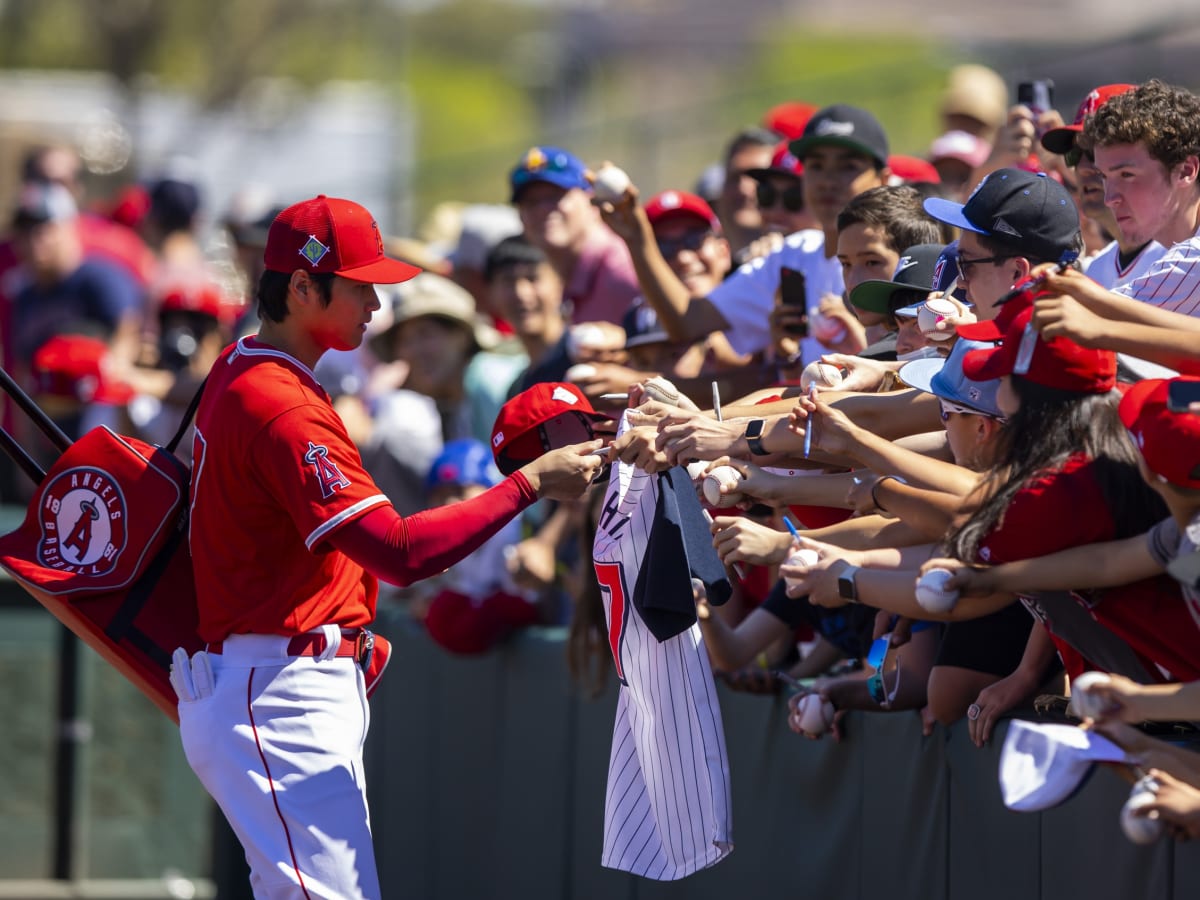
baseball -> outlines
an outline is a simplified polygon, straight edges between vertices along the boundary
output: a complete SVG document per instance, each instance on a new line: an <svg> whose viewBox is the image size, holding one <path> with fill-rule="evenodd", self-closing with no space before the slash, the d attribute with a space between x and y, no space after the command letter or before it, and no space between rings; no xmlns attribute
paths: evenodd
<svg viewBox="0 0 1200 900"><path fill-rule="evenodd" d="M938 330L935 325L946 317L959 315L960 311L956 305L948 300L941 298L933 298L928 300L919 308L917 318L919 330L928 338L935 341L945 341L954 337L954 330Z"/></svg>
<svg viewBox="0 0 1200 900"><path fill-rule="evenodd" d="M801 374L800 381L801 390L807 394L813 386L823 389L834 388L841 384L843 377L841 371L836 366L818 361L814 361L806 366Z"/></svg>
<svg viewBox="0 0 1200 900"><path fill-rule="evenodd" d="M802 548L793 553L786 561L786 565L791 565L804 566L810 568L818 563L819 559L819 554L814 550L807 548ZM785 581L790 588L796 583L795 579L785 578Z"/></svg>
<svg viewBox="0 0 1200 900"><path fill-rule="evenodd" d="M741 482L742 477L739 471L731 466L719 466L708 473L703 482L702 489L706 500L712 507L734 506L741 498L737 492L722 494L722 488L735 488Z"/></svg>
<svg viewBox="0 0 1200 900"><path fill-rule="evenodd" d="M1121 827L1128 839L1135 844L1144 845L1151 844L1160 838L1164 831L1164 825L1161 819L1135 815L1136 811L1153 802L1156 796L1157 784L1152 778L1145 777L1135 784L1128 799L1122 809L1120 815Z"/></svg>
<svg viewBox="0 0 1200 900"><path fill-rule="evenodd" d="M835 344L843 340L846 335L846 328L837 317L828 317L814 311L809 313L809 326L810 334L819 341L826 344Z"/></svg>
<svg viewBox="0 0 1200 900"><path fill-rule="evenodd" d="M567 351L572 360L579 359L582 351L598 351L614 349L619 349L620 345L614 345L613 341L602 326L591 323L583 323L572 327L568 330L567 339Z"/></svg>
<svg viewBox="0 0 1200 900"><path fill-rule="evenodd" d="M601 201L616 203L620 201L625 194L631 183L629 176L620 168L611 164L605 164L594 174L593 188L594 196Z"/></svg>
<svg viewBox="0 0 1200 900"><path fill-rule="evenodd" d="M800 718L800 728L807 736L819 736L829 731L833 723L835 711L832 704L817 694L808 694L801 698L798 705L798 710Z"/></svg>
<svg viewBox="0 0 1200 900"><path fill-rule="evenodd" d="M949 569L935 568L927 572L918 579L915 589L916 600L921 607L929 612L940 613L946 613L953 609L959 597L959 592L945 589L945 583L954 575Z"/></svg>
<svg viewBox="0 0 1200 900"><path fill-rule="evenodd" d="M569 382L575 382L595 376L597 372L596 368L589 364L577 364L570 367L565 374L564 379Z"/></svg>
<svg viewBox="0 0 1200 900"><path fill-rule="evenodd" d="M1082 719L1098 719L1103 711L1103 707L1099 700L1090 690L1094 686L1107 683L1111 680L1109 674L1093 671L1083 673L1071 682L1071 697L1067 711Z"/></svg>

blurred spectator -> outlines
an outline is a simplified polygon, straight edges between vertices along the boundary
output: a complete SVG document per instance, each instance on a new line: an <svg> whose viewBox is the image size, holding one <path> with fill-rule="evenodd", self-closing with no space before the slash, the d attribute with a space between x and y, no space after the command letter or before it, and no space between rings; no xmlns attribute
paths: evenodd
<svg viewBox="0 0 1200 900"><path fill-rule="evenodd" d="M526 238L544 252L564 283L564 298L571 323L602 321L618 324L638 292L637 281L627 248L603 223L591 199L591 184L586 166L578 158L561 148L545 146L530 148L510 173L511 201L517 208Z"/></svg>
<svg viewBox="0 0 1200 900"><path fill-rule="evenodd" d="M491 318L494 325L503 333L513 333L503 310L493 307L485 273L489 253L500 241L522 233L522 224L515 210L508 206L484 204L471 204L464 209L461 216L461 229L455 246L448 256L451 267L451 278L473 296L478 310Z"/></svg>
<svg viewBox="0 0 1200 900"><path fill-rule="evenodd" d="M364 464L397 508L406 515L422 507L424 476L446 440L490 435L491 425L504 398L503 385L481 373L474 360L482 349L496 345L497 333L477 317L472 296L448 279L425 272L407 282L383 290L384 308L375 314L380 329L370 338L371 350L382 363L402 363L403 385L374 399L372 430L363 449Z"/></svg>
<svg viewBox="0 0 1200 900"><path fill-rule="evenodd" d="M954 130L943 133L933 141L929 150L929 160L939 174L946 198L961 202L965 201L969 192L973 188L972 173L988 159L991 148L987 141L975 134L961 130Z"/></svg>
<svg viewBox="0 0 1200 900"><path fill-rule="evenodd" d="M463 655L484 653L513 631L543 621L535 597L528 597L515 586L505 567L505 554L521 537L520 518L515 518L480 547L435 579L436 591L425 605L424 620L432 639L449 651ZM448 442L430 466L425 481L429 508L443 506L476 496L502 480L488 447L475 439L460 439Z"/></svg>
<svg viewBox="0 0 1200 900"><path fill-rule="evenodd" d="M76 205L69 191L57 184L29 183L21 191L13 220L15 247L29 281L15 293L13 316L13 339L17 356L28 363L35 350L56 334L84 333L102 337L108 344L116 365L131 367L138 356L144 297L139 285L124 269L99 258L87 258L79 236Z"/></svg>
<svg viewBox="0 0 1200 900"><path fill-rule="evenodd" d="M991 144L995 139L997 132L1005 123L1009 107L1007 86L1003 78L991 68L977 64L962 64L953 68L949 74L947 86L941 103L941 114L944 127L947 131L960 130L975 135Z"/></svg>
<svg viewBox="0 0 1200 900"><path fill-rule="evenodd" d="M803 165L790 150L786 140L775 146L769 166L746 169L744 173L756 181L755 194L762 222L762 230L769 233L790 234L799 230L819 227L818 221L805 209L803 186ZM740 257L740 261L746 261L746 257Z"/></svg>
<svg viewBox="0 0 1200 900"><path fill-rule="evenodd" d="M756 195L757 182L748 174L749 170L769 168L779 137L775 132L759 127L751 127L740 131L730 141L724 154L724 177L715 209L733 253L739 252L763 235L764 226Z"/></svg>
<svg viewBox="0 0 1200 900"><path fill-rule="evenodd" d="M521 234L500 241L489 253L485 264L484 275L490 308L509 322L528 359L528 366L513 380L506 392L510 397L542 381L561 381L573 361L569 353L566 327L563 317L562 281L542 250L532 244Z"/></svg>

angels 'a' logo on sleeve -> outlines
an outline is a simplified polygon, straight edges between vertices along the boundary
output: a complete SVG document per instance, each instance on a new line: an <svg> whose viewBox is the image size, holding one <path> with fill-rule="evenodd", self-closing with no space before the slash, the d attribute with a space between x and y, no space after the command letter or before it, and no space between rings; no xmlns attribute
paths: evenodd
<svg viewBox="0 0 1200 900"><path fill-rule="evenodd" d="M323 499L327 499L339 490L350 486L351 482L343 474L333 460L329 459L327 446L317 445L310 441L303 460L312 465L321 490Z"/></svg>

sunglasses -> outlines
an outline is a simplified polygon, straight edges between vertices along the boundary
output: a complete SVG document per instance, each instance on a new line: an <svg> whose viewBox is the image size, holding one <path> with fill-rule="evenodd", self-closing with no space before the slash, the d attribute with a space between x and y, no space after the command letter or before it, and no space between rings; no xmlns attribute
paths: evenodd
<svg viewBox="0 0 1200 900"><path fill-rule="evenodd" d="M953 258L955 263L962 278L969 280L973 277L972 272L975 266L987 263L995 264L1002 261L1013 258L1011 255L1005 255L989 257L975 258L969 258L958 252Z"/></svg>
<svg viewBox="0 0 1200 900"><path fill-rule="evenodd" d="M884 681L884 671L892 651L890 632L873 641L865 662L875 670L868 679L867 686L871 698L882 708L887 708L895 698L899 689L900 671L898 664L895 670L895 682L890 693L886 688Z"/></svg>
<svg viewBox="0 0 1200 900"><path fill-rule="evenodd" d="M656 238L656 243L663 257L669 259L683 251L699 252L713 232L709 230L689 232L675 238Z"/></svg>
<svg viewBox="0 0 1200 900"><path fill-rule="evenodd" d="M798 184L792 185L781 191L768 182L758 182L756 188L757 205L762 209L772 208L781 202L785 210L792 212L801 212L804 207L803 188Z"/></svg>
<svg viewBox="0 0 1200 900"><path fill-rule="evenodd" d="M1076 168L1082 158L1086 157L1089 161L1094 163L1094 156L1093 151L1088 150L1084 150L1076 145L1071 147L1067 152L1063 154L1066 165L1071 168Z"/></svg>

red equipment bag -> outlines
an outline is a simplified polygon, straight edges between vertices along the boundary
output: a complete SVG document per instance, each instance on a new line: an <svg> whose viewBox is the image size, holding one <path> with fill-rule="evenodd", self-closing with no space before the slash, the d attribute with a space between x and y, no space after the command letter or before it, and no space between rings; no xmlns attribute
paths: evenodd
<svg viewBox="0 0 1200 900"><path fill-rule="evenodd" d="M191 654L205 646L196 633L198 617L191 561L187 545L188 467L169 451L100 427L70 444L41 480L20 528L0 538L0 564L53 615L134 683L175 722L177 698L168 678L172 652L182 646Z"/></svg>

